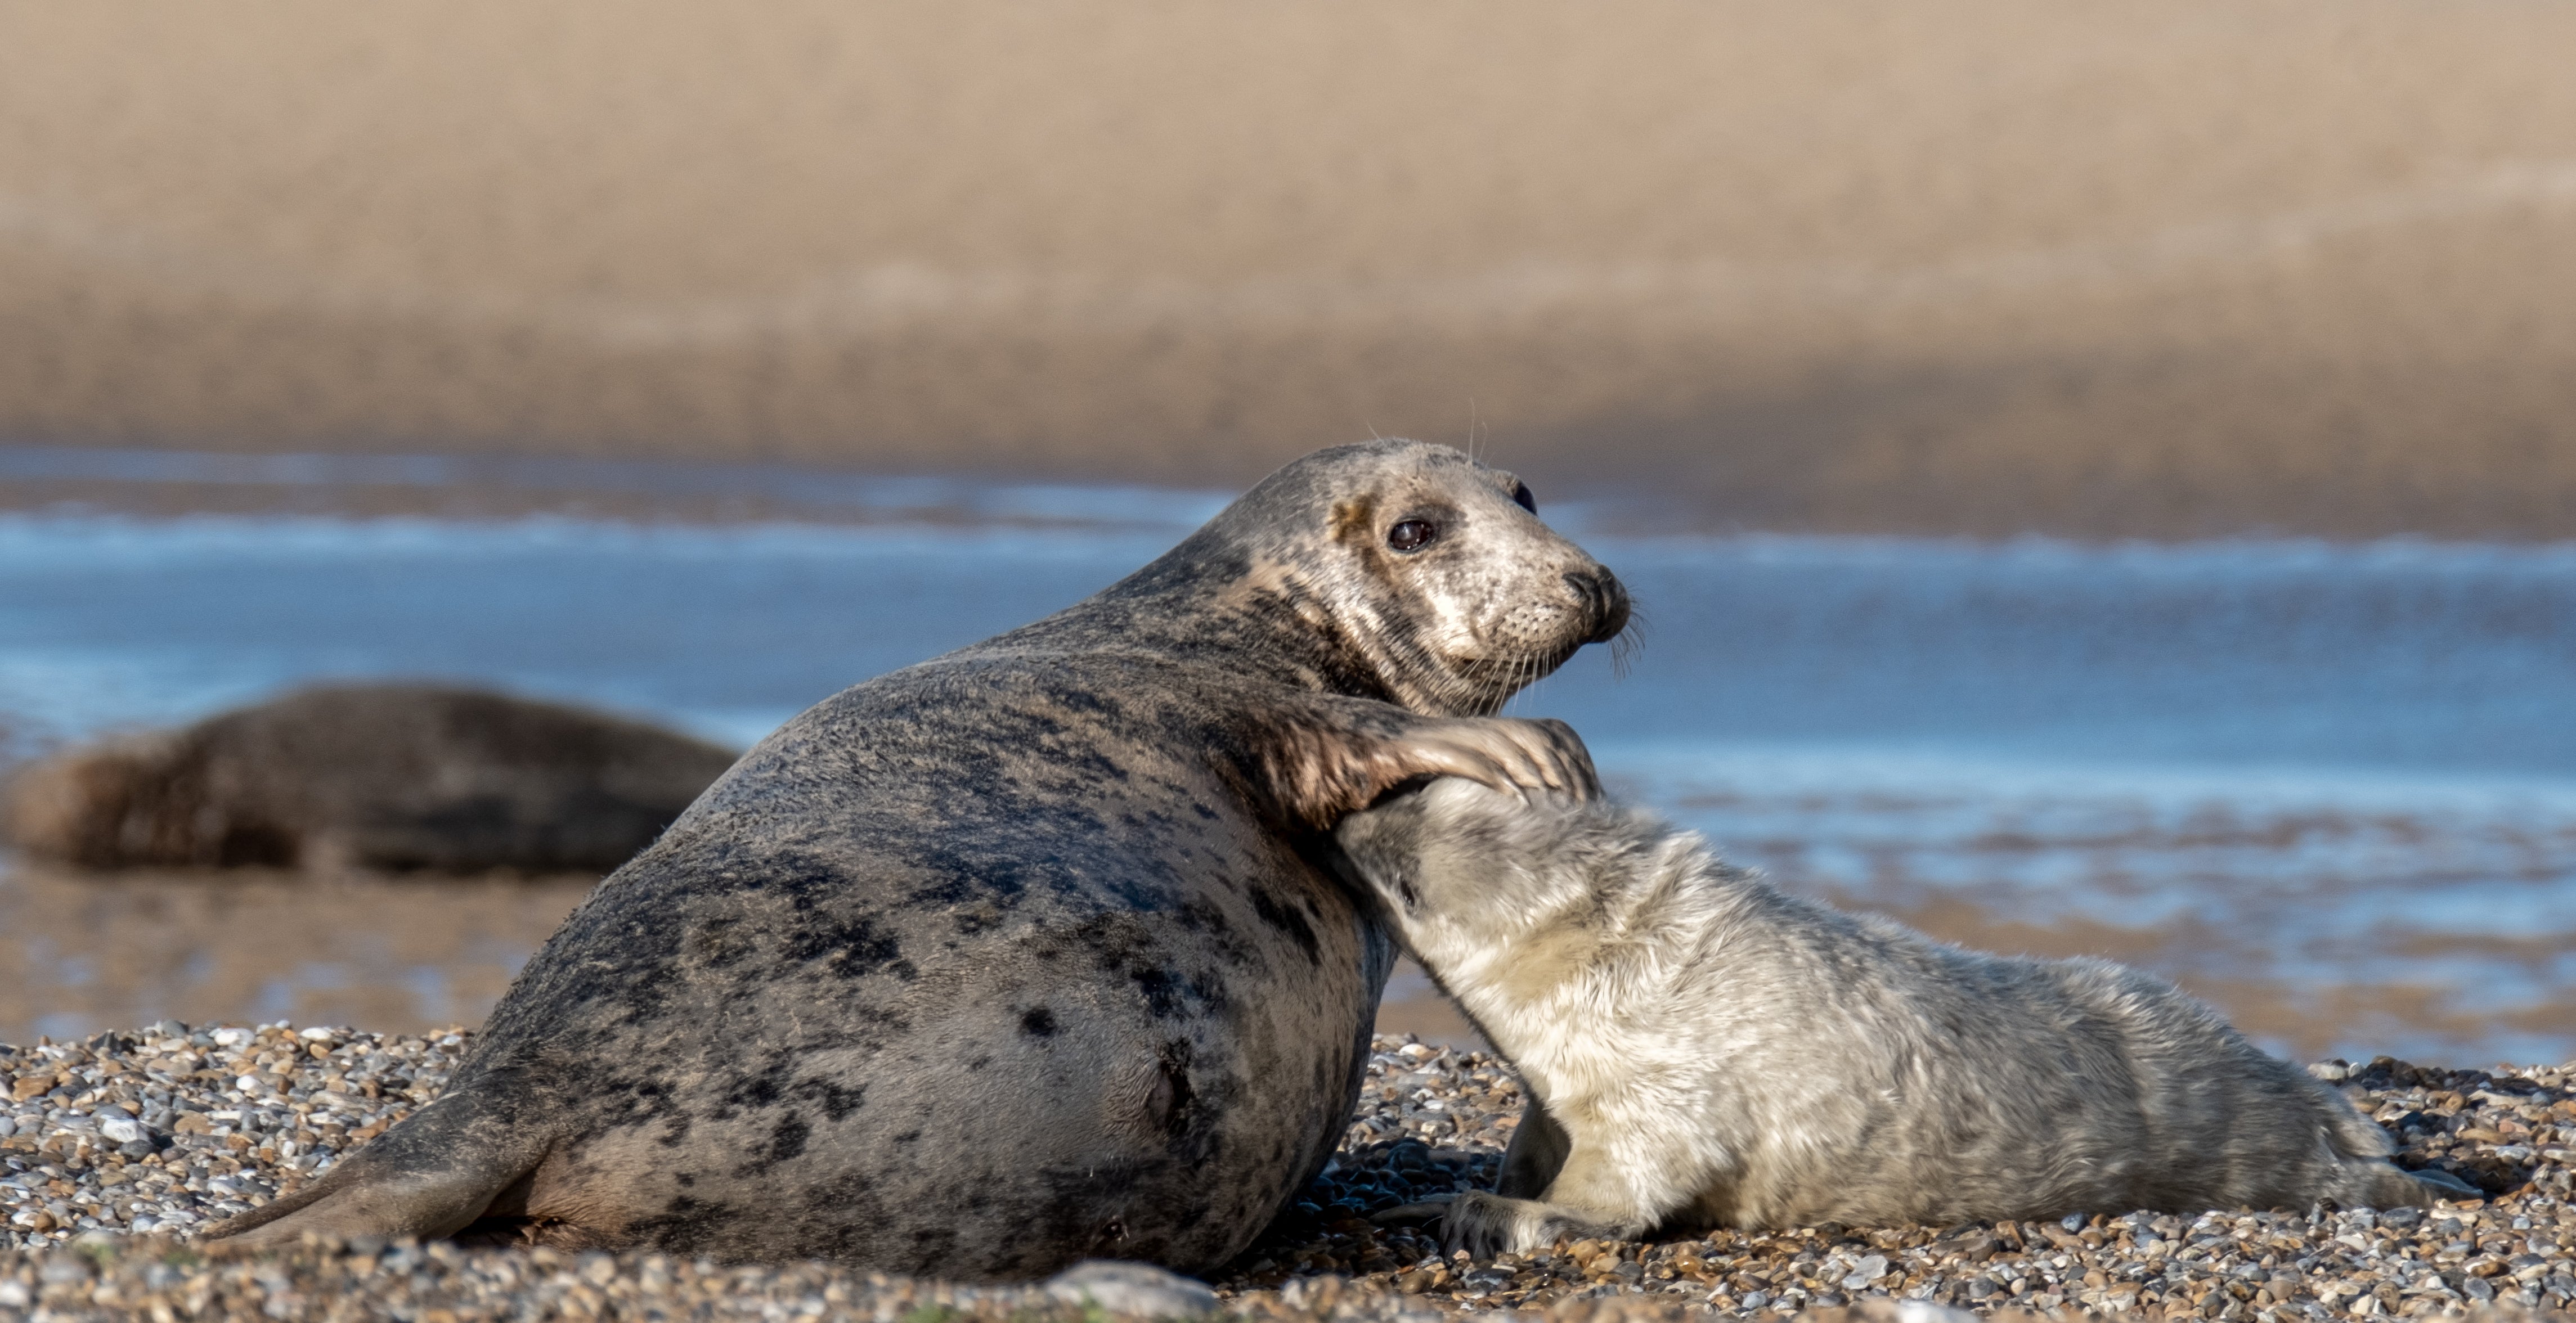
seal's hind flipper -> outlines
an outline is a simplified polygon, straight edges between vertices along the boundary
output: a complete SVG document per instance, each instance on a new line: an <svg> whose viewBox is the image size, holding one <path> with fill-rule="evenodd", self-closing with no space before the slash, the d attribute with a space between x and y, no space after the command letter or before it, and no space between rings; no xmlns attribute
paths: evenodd
<svg viewBox="0 0 2576 1323"><path fill-rule="evenodd" d="M552 1135L520 1132L470 1094L452 1094L406 1120L305 1188L208 1228L207 1240L235 1240L246 1247L292 1243L308 1232L339 1239L366 1236L427 1239L447 1236L472 1224L533 1171L551 1144Z"/></svg>
<svg viewBox="0 0 2576 1323"><path fill-rule="evenodd" d="M462 1229L477 1219L500 1191L484 1173L468 1169L426 1172L388 1170L353 1159L310 1187L209 1228L208 1240L234 1240L251 1247L294 1242L307 1232L341 1240L358 1236L438 1238Z"/></svg>

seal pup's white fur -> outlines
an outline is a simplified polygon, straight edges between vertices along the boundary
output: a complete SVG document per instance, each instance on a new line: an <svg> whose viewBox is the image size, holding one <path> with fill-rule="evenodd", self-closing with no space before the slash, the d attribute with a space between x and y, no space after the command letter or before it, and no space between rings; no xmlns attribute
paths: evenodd
<svg viewBox="0 0 2576 1323"><path fill-rule="evenodd" d="M2251 1045L2207 1006L2163 982L2111 962L2004 958L1939 944L1898 925L1790 897L1719 859L1703 839L1635 811L1545 797L1528 800L1445 778L1343 820L1336 839L1411 950L1519 1070L1531 1096L1495 1193L1462 1196L1442 1219L1450 1248L1525 1251L1586 1234L1632 1238L1665 1223L1746 1228L1982 1220L2145 1209L2426 1204L2435 1194L2473 1195L2394 1167L2386 1134L2331 1088Z"/></svg>

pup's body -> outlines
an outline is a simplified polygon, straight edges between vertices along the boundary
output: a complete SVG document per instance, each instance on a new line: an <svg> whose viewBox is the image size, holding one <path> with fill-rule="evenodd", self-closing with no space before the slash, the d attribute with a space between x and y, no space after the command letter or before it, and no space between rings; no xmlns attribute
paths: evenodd
<svg viewBox="0 0 2576 1323"><path fill-rule="evenodd" d="M1540 798L1530 803L1447 778L1343 821L1337 839L1405 942L1519 1070L1532 1095L1495 1195L1467 1195L1444 1218L1450 1244L1479 1251L1527 1250L1580 1234L1633 1237L1661 1224L1744 1227L1982 1220L2144 1209L2421 1204L2448 1192L2392 1165L2386 1135L2328 1087L2252 1046L2206 1006L2161 981L2104 961L2004 959L1939 944L1885 920L1854 917L1788 896L1718 859L1703 840L1633 811Z"/></svg>

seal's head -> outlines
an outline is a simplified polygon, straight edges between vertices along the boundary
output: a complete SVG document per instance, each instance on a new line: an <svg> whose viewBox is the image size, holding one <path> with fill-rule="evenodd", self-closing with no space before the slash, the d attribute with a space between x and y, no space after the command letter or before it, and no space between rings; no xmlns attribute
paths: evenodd
<svg viewBox="0 0 2576 1323"><path fill-rule="evenodd" d="M1409 441L1382 441L1317 451L1273 474L1191 540L1201 558L1221 550L1233 556L1229 594L1259 612L1287 611L1329 646L1342 688L1374 693L1426 715L1489 715L1520 689L1554 671L1586 643L1611 640L1627 625L1628 593L1610 571L1541 521L1528 487L1510 472L1488 467L1447 446Z"/></svg>

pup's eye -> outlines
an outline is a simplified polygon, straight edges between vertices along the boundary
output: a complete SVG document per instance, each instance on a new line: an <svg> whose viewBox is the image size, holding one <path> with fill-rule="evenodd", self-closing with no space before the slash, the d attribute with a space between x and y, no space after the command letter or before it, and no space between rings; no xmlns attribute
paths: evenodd
<svg viewBox="0 0 2576 1323"><path fill-rule="evenodd" d="M1400 552L1412 552L1430 544L1438 535L1438 527L1427 520L1409 519L1396 523L1388 533L1388 545L1394 550Z"/></svg>
<svg viewBox="0 0 2576 1323"><path fill-rule="evenodd" d="M1513 501L1526 511L1534 514L1538 513L1534 496L1527 484L1517 484L1513 493Z"/></svg>

